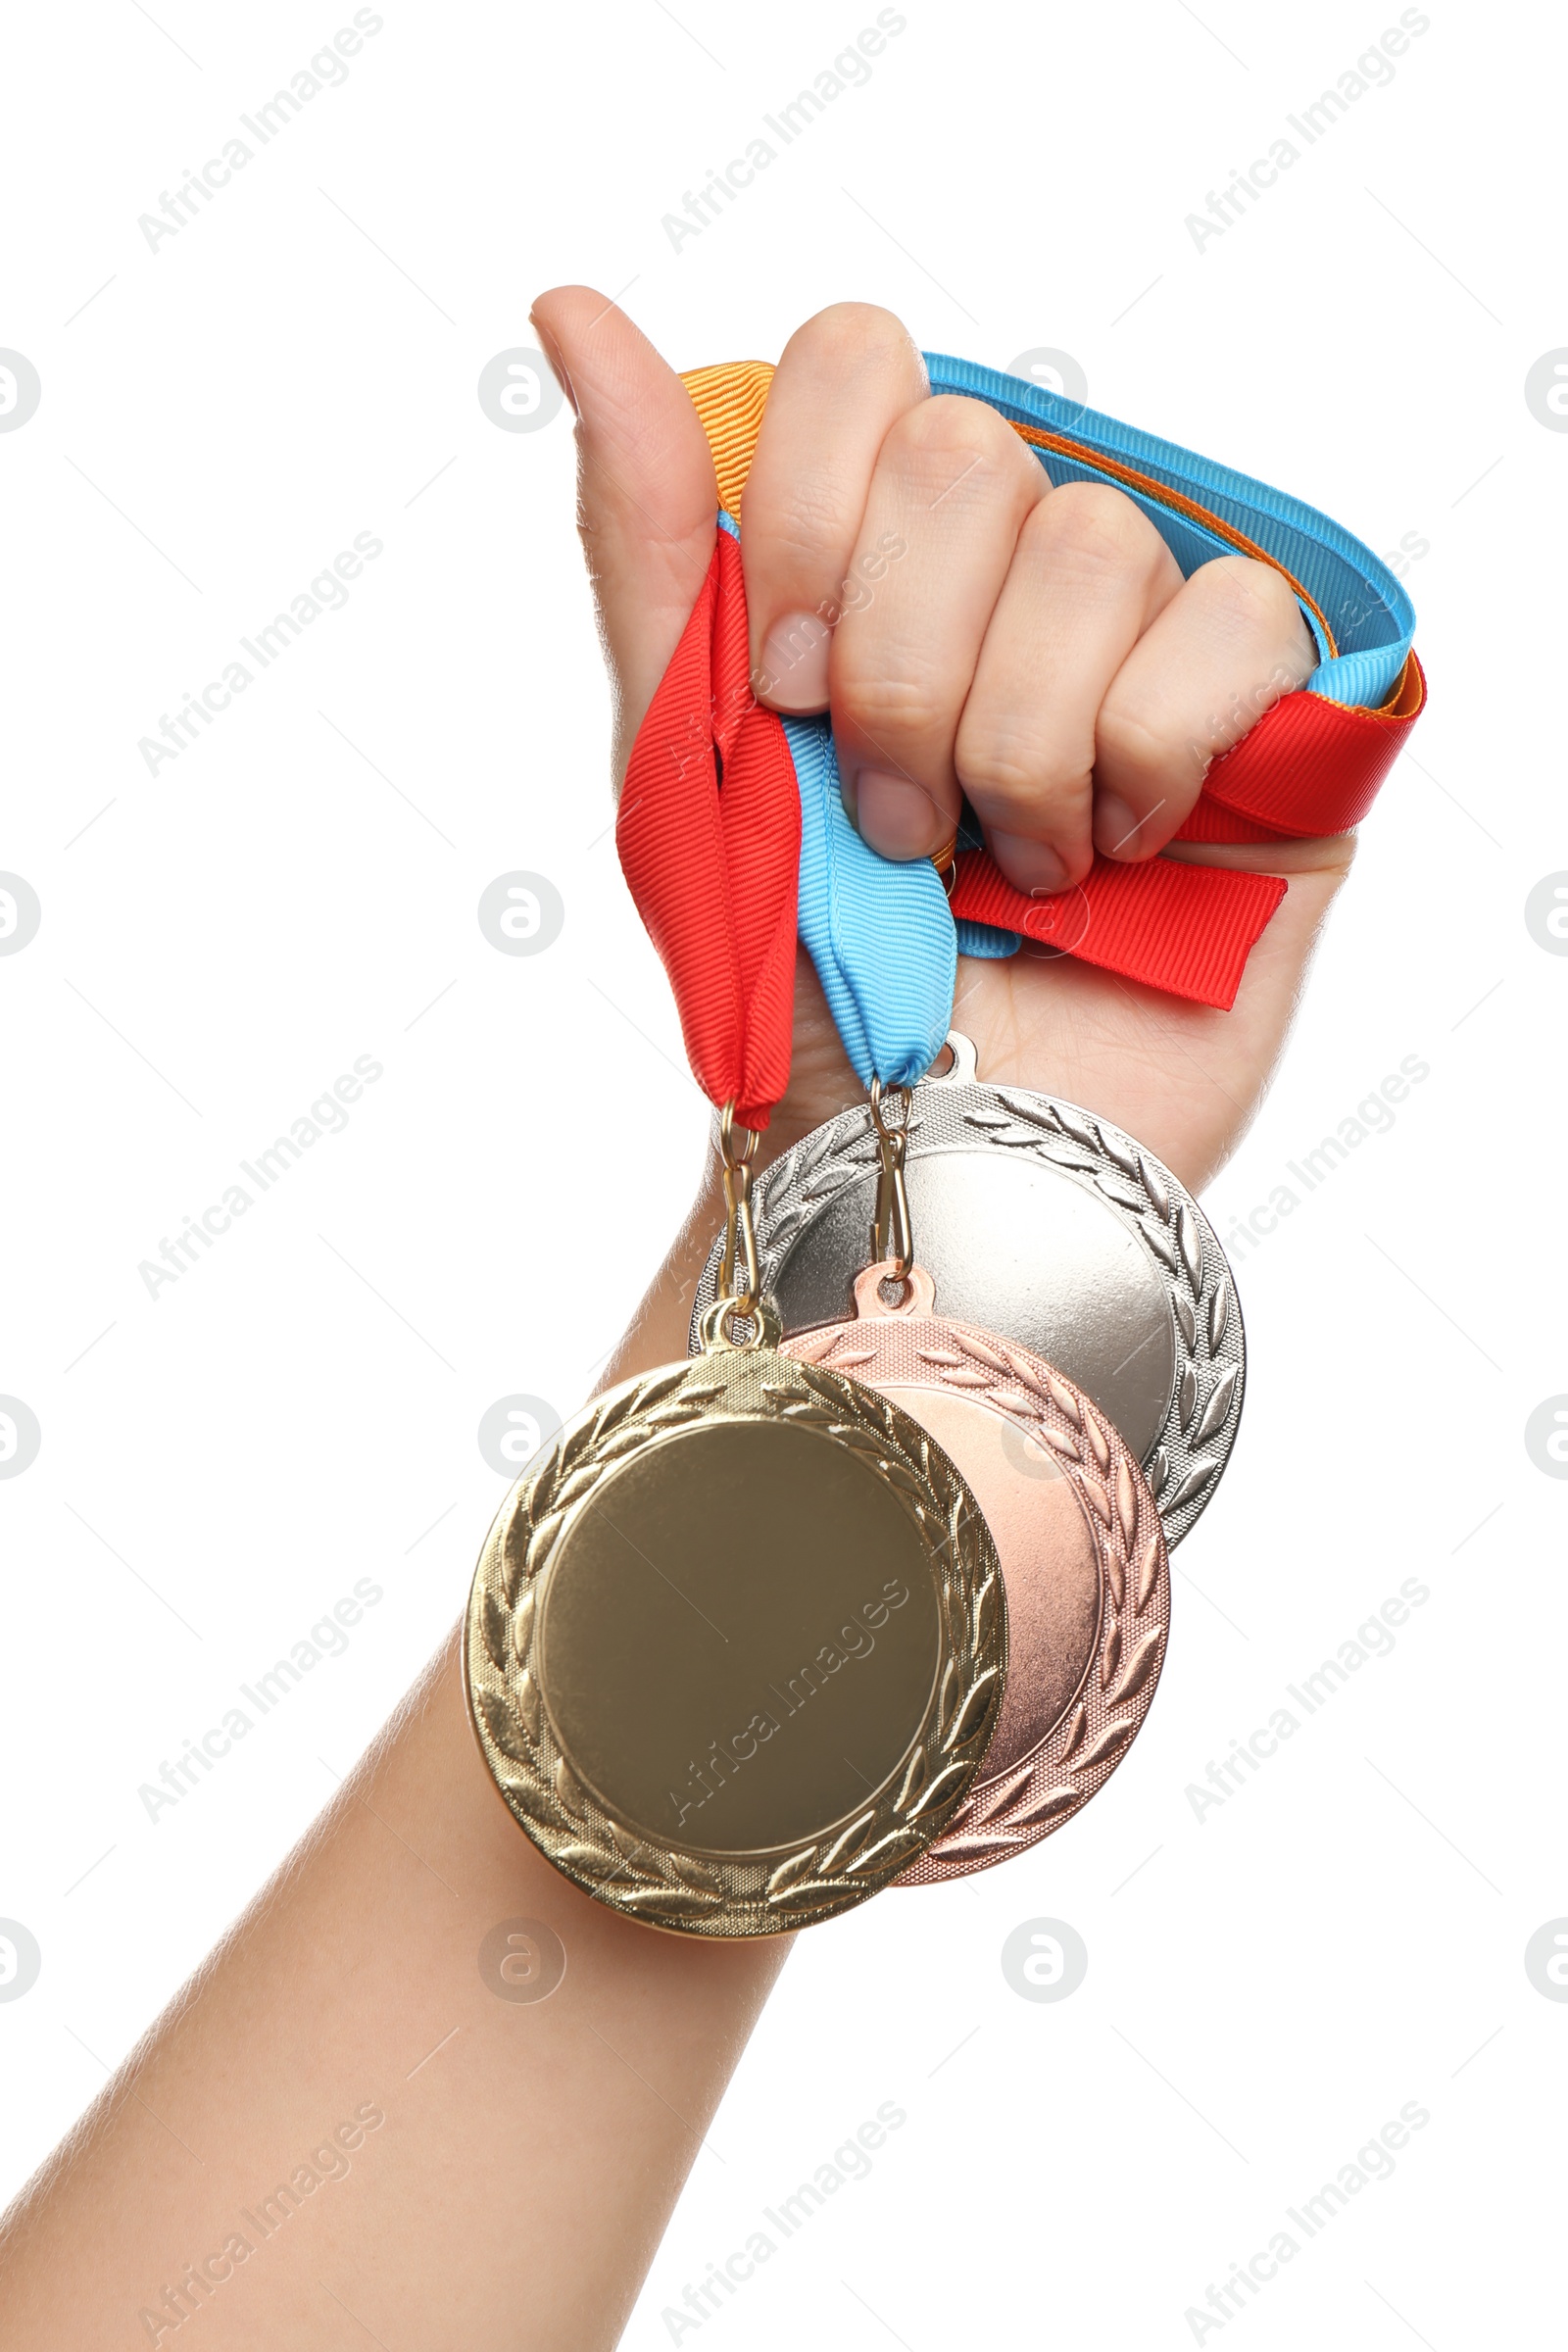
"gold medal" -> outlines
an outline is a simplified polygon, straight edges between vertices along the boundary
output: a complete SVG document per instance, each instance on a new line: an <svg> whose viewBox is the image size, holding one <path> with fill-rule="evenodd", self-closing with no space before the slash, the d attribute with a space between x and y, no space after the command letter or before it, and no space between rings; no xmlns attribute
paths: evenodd
<svg viewBox="0 0 1568 2352"><path fill-rule="evenodd" d="M778 1353L778 1320L760 1298L750 1213L750 1164L726 1116L721 1134L730 1209L724 1294L705 1316L702 1354L612 1389L560 1432L507 1497L479 1558L465 1632L471 1715L486 1762L509 1808L542 1852L593 1898L661 1927L717 1938L773 1934L834 1916L868 1897L916 1860L952 1821L981 1762L999 1715L1005 1665L1005 1604L997 1552L972 1494L941 1446L898 1404L850 1379Z"/></svg>

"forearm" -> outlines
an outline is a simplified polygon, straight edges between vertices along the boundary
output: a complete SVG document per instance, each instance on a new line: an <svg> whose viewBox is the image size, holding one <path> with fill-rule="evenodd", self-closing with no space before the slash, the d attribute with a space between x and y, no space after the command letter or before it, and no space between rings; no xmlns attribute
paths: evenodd
<svg viewBox="0 0 1568 2352"><path fill-rule="evenodd" d="M467 1723L455 1635L310 1835L139 2047L0 2231L0 2338L9 2343L172 2344L180 2316L200 2311L202 2344L317 2352L362 2339L476 2352L611 2346L618 2336L704 2132L788 1948L786 1939L729 1945L690 1940L632 1923L581 1896L520 1834L493 1788ZM715 1225L708 1189L616 1354L612 1379L684 1355L692 1289ZM503 1998L480 1974L479 1947L498 1924L525 1918L553 1928L566 1953L560 1988L536 2003Z"/></svg>

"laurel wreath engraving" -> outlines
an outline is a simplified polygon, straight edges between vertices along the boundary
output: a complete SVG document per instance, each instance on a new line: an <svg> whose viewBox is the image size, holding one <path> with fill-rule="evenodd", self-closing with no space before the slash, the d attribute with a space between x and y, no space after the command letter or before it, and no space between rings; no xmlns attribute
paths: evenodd
<svg viewBox="0 0 1568 2352"><path fill-rule="evenodd" d="M805 1186L799 1200L768 1226L768 1246L774 1254L788 1242L815 1205L878 1160L878 1144L867 1120L865 1137L850 1149L837 1149L837 1123L831 1122L805 1138L788 1159L789 1181ZM911 1138L919 1131L920 1119L912 1115L906 1119L903 1132Z"/></svg>
<svg viewBox="0 0 1568 2352"><path fill-rule="evenodd" d="M703 1380L701 1361L628 1385L572 1427L510 1498L478 1563L467 1620L467 1670L473 1711L490 1771L514 1814L554 1862L597 1899L669 1929L719 1936L773 1933L832 1916L873 1893L939 1836L957 1808L989 1741L1000 1705L1005 1659L1004 1598L990 1532L945 1456L889 1401L830 1374L769 1356L780 1377L760 1382L760 1410L818 1430L871 1463L925 1533L938 1569L945 1663L931 1711L904 1773L847 1824L790 1855L764 1862L718 1860L641 1838L613 1820L574 1774L555 1736L537 1680L534 1651L539 1581L572 1510L589 1502L602 1477L663 1431L702 1419L726 1383Z"/></svg>
<svg viewBox="0 0 1568 2352"><path fill-rule="evenodd" d="M1149 1483L1167 1522L1201 1495L1222 1467L1229 1447L1223 1440L1241 1380L1241 1361L1228 1362L1205 1385L1198 1366L1205 1354L1210 1367L1235 1310L1233 1287L1223 1260L1208 1274L1199 1220L1188 1200L1173 1197L1164 1170L1134 1144L1074 1107L1053 1100L1032 1101L998 1090L1008 1119L974 1111L964 1112L966 1123L989 1132L992 1142L1033 1150L1035 1155L1090 1177L1103 1195L1136 1217L1146 1244L1174 1279L1169 1295L1187 1352L1163 1439L1148 1467ZM1180 1440L1186 1466L1174 1468L1170 1457L1172 1440Z"/></svg>
<svg viewBox="0 0 1568 2352"><path fill-rule="evenodd" d="M1094 1407L1030 1354L960 1324L948 1325L946 1345L913 1348L939 1385L968 1391L1054 1453L1086 1501L1101 1565L1102 1602L1098 1642L1077 1697L1037 1749L994 1783L978 1779L940 1839L902 1873L902 1885L929 1883L1003 1861L1059 1827L1095 1793L1124 1753L1148 1709L1164 1653L1169 1614L1168 1567L1159 1515L1125 1445ZM877 1349L860 1345L862 1327L847 1325L790 1342L791 1351L846 1371L873 1360Z"/></svg>
<svg viewBox="0 0 1568 2352"><path fill-rule="evenodd" d="M1051 1098L967 1083L953 1088L952 1113L990 1144L1036 1157L1092 1183L1104 1199L1133 1220L1150 1252L1168 1278L1167 1293L1180 1337L1182 1359L1158 1443L1143 1466L1172 1543L1179 1541L1198 1517L1226 1460L1240 1417L1244 1367L1240 1311L1220 1246L1160 1164L1118 1131L1078 1107ZM760 1185L758 1230L765 1287L775 1280L786 1250L822 1200L876 1164L877 1147L867 1112L855 1111L822 1125L769 1169ZM710 1292L711 1263L698 1295L701 1306ZM912 1136L922 1124L917 1107L908 1124Z"/></svg>

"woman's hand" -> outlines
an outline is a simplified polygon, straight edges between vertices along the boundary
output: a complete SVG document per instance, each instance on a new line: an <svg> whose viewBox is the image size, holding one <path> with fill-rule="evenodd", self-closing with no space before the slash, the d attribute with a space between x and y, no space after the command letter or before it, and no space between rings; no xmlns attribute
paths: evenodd
<svg viewBox="0 0 1568 2352"><path fill-rule="evenodd" d="M926 858L951 839L966 793L999 867L1019 890L1052 894L1082 880L1095 854L1136 862L1163 851L1197 800L1208 763L1315 666L1315 649L1288 582L1270 566L1240 556L1212 561L1186 582L1152 523L1119 490L1082 483L1054 488L1033 453L985 403L929 393L919 353L900 322L874 306L841 304L796 331L774 376L744 498L742 549L758 698L780 711L831 713L848 811L868 843L891 858ZM956 1020L976 1041L982 1076L1055 1092L1107 1115L1149 1144L1195 1187L1214 1173L1250 1121L1281 1046L1315 933L1352 854L1346 840L1198 852L1201 859L1289 874L1291 890L1252 956L1232 1013L1198 1008L1028 943L1013 959L960 961ZM678 377L621 312L588 289L564 287L539 298L532 318L578 416L581 526L616 693L616 777L710 565L718 494L705 432ZM808 958L801 956L792 1085L767 1140L775 1151L859 1096Z"/></svg>

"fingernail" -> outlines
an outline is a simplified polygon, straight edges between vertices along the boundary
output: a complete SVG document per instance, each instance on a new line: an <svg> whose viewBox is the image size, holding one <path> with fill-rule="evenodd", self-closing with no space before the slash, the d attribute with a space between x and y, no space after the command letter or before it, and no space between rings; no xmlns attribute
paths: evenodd
<svg viewBox="0 0 1568 2352"><path fill-rule="evenodd" d="M816 614L798 612L780 617L763 641L761 666L767 677L767 699L774 707L793 712L818 711L828 704L828 669L832 631Z"/></svg>
<svg viewBox="0 0 1568 2352"><path fill-rule="evenodd" d="M1030 838L1004 832L993 832L988 836L991 850L1007 880L1018 890L1035 895L1053 895L1067 887L1067 867L1058 853L1049 845Z"/></svg>
<svg viewBox="0 0 1568 2352"><path fill-rule="evenodd" d="M856 781L857 827L870 846L888 858L906 860L932 854L944 834L944 817L929 794L908 779L873 770L862 770Z"/></svg>
<svg viewBox="0 0 1568 2352"><path fill-rule="evenodd" d="M1097 793L1094 801L1093 837L1097 849L1102 855L1111 858L1136 858L1139 854L1138 836L1143 821L1123 799L1115 793Z"/></svg>

